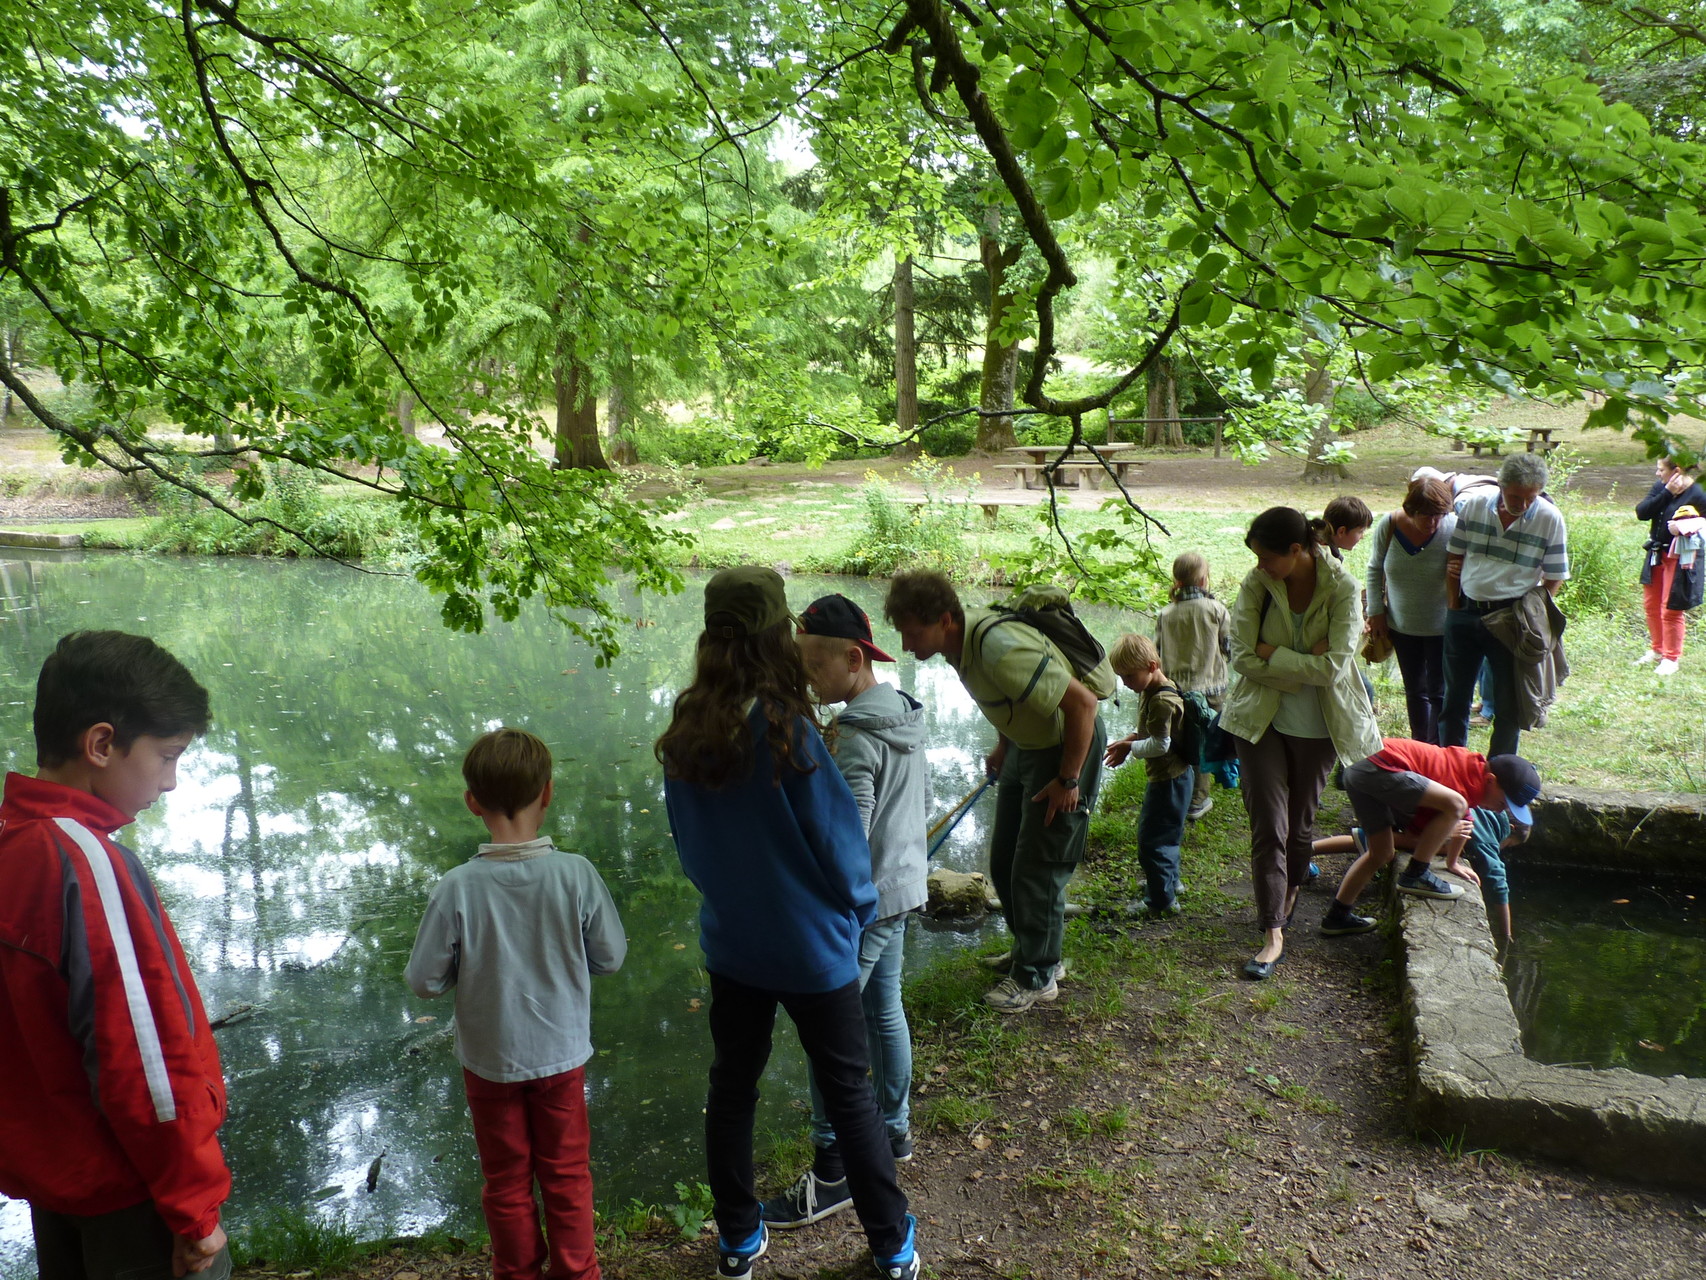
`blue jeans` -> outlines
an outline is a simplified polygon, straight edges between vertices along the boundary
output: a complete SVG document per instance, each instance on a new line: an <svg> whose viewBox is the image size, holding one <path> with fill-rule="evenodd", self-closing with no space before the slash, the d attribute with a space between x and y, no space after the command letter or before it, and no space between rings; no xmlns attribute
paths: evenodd
<svg viewBox="0 0 1706 1280"><path fill-rule="evenodd" d="M1149 782L1146 788L1138 825L1138 858L1146 878L1146 899L1152 910L1164 910L1175 898L1180 877L1180 851L1187 810L1193 795L1194 771L1187 770L1176 778Z"/></svg>
<svg viewBox="0 0 1706 1280"><path fill-rule="evenodd" d="M1482 625L1483 614L1464 609L1447 612L1444 653L1445 693L1440 722L1440 744L1444 746L1467 746L1469 715L1475 687L1483 662L1491 668L1496 708L1488 757L1517 752L1521 732L1517 725L1514 658L1511 652Z"/></svg>
<svg viewBox="0 0 1706 1280"><path fill-rule="evenodd" d="M912 1074L912 1045L901 993L906 914L870 924L861 937L859 982L868 1043L871 1079L880 1112L890 1138L909 1134L910 1086ZM809 1077L811 1105L810 1137L815 1147L826 1149L835 1143L835 1133L827 1117L823 1100L814 1074Z"/></svg>

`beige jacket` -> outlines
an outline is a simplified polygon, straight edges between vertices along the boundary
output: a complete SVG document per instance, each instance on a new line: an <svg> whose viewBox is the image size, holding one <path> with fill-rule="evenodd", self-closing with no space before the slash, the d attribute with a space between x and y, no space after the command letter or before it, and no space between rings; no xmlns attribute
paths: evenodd
<svg viewBox="0 0 1706 1280"><path fill-rule="evenodd" d="M1181 690L1198 690L1209 696L1219 696L1225 692L1229 679L1222 643L1230 641L1230 611L1217 599L1205 593L1165 606L1157 617L1155 638L1164 672Z"/></svg>
<svg viewBox="0 0 1706 1280"><path fill-rule="evenodd" d="M1561 641L1567 621L1550 593L1540 586L1525 593L1516 605L1489 612L1481 620L1483 627L1513 653L1516 679L1516 705L1514 712L1521 731L1544 728L1558 689L1571 673Z"/></svg>
<svg viewBox="0 0 1706 1280"><path fill-rule="evenodd" d="M1311 647L1325 637L1329 649L1321 656L1293 651L1291 619L1285 584L1271 579L1255 568L1245 577L1232 608L1232 667L1236 673L1219 722L1224 731L1250 742L1258 742L1271 725L1283 694L1311 685L1322 687L1321 707L1337 757L1344 765L1360 761L1382 749L1382 737L1354 663L1363 625L1357 580L1333 557L1317 553L1317 589L1303 616L1303 642ZM1258 658L1255 649L1260 641L1278 646L1268 660ZM1272 601L1264 619L1261 614L1264 596Z"/></svg>

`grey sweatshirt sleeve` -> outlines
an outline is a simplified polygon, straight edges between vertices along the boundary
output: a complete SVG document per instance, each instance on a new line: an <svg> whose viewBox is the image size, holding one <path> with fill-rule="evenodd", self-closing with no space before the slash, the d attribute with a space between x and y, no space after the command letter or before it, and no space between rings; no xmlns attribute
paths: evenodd
<svg viewBox="0 0 1706 1280"><path fill-rule="evenodd" d="M860 816L864 833L869 837L876 807L876 783L877 747L865 733L855 730L846 730L840 736L835 757L836 763L854 797Z"/></svg>
<svg viewBox="0 0 1706 1280"><path fill-rule="evenodd" d="M605 883L589 862L587 869L587 883L582 905L582 932L589 974L602 975L616 972L624 962L627 946L624 927Z"/></svg>
<svg viewBox="0 0 1706 1280"><path fill-rule="evenodd" d="M456 985L460 953L460 942L456 931L454 913L446 909L436 891L427 907L405 970L405 980L416 995L425 998L435 998L443 995Z"/></svg>

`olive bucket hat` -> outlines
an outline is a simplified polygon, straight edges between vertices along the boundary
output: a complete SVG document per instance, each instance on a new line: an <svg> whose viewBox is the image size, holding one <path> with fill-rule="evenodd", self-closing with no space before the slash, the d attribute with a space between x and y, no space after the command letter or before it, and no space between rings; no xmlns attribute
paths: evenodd
<svg viewBox="0 0 1706 1280"><path fill-rule="evenodd" d="M705 625L707 630L731 638L737 635L755 635L790 620L783 579L776 571L767 567L747 565L721 570L712 577L705 587Z"/></svg>

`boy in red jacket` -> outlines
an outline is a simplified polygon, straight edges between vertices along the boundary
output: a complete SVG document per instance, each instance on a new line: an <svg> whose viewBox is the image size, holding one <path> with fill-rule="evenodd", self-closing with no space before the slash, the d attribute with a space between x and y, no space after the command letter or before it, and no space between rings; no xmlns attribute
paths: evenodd
<svg viewBox="0 0 1706 1280"><path fill-rule="evenodd" d="M40 1280L146 1280L196 1273L223 1280L232 1266L219 1216L231 1182L215 1133L225 1114L225 1089L217 1051L186 957L149 877L133 853L111 837L175 784L177 758L208 725L208 694L176 659L145 637L93 630L66 635L41 667L34 710L38 773L6 775L0 809L0 1060L0 1193L30 1201Z"/></svg>

